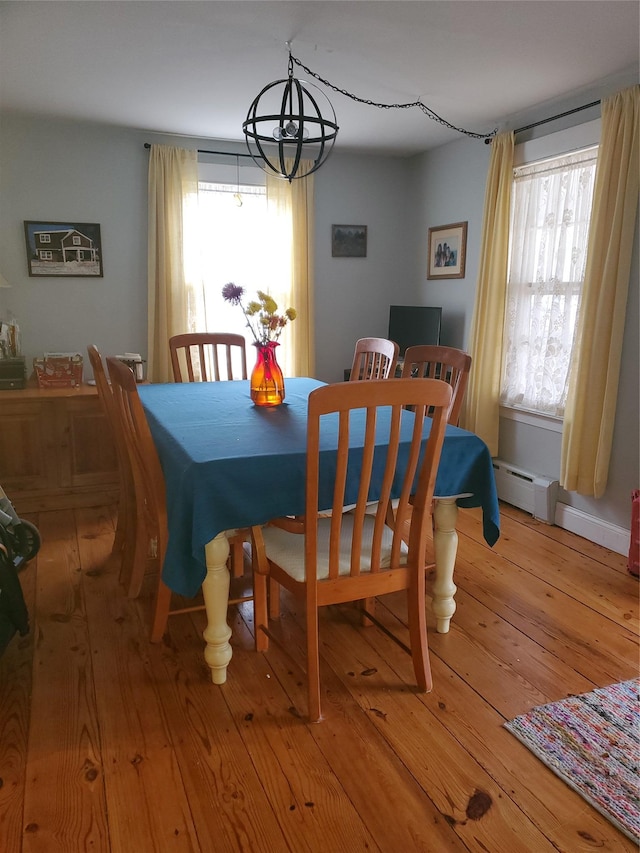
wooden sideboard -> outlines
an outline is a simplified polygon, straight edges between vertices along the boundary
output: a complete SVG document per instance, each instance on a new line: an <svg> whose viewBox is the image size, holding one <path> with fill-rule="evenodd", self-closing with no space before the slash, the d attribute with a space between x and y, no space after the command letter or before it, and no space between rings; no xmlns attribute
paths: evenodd
<svg viewBox="0 0 640 853"><path fill-rule="evenodd" d="M116 502L118 494L117 459L108 424L100 404L95 386L84 384L78 388L58 389L43 389L30 385L25 390L0 390L0 483L19 515L49 509L102 505Z"/></svg>

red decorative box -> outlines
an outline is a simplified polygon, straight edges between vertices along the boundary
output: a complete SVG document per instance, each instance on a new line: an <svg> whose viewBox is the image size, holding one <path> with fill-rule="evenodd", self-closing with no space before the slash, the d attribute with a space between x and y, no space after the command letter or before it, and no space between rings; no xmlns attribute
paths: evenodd
<svg viewBox="0 0 640 853"><path fill-rule="evenodd" d="M77 387L82 384L83 374L83 359L81 355L60 356L58 357L49 355L42 358L34 358L33 365L39 388L60 388Z"/></svg>

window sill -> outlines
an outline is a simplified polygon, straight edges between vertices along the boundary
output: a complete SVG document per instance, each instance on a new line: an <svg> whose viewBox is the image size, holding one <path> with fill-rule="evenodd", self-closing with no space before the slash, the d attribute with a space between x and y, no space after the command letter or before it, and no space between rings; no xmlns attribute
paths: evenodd
<svg viewBox="0 0 640 853"><path fill-rule="evenodd" d="M499 413L500 417L555 432L562 433L563 425L563 420L560 418L531 411L509 407L500 406Z"/></svg>

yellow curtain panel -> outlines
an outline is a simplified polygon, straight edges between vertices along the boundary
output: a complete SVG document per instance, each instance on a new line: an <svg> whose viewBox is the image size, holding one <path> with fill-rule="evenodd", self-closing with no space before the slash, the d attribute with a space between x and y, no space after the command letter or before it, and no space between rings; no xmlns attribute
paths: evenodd
<svg viewBox="0 0 640 853"><path fill-rule="evenodd" d="M185 269L190 269L186 258L192 234L196 233L189 225L189 218L194 215L197 204L198 184L197 151L152 144L150 152L148 183L148 379L154 382L170 382L173 376L170 363L169 337L187 330L187 285Z"/></svg>
<svg viewBox="0 0 640 853"><path fill-rule="evenodd" d="M513 172L514 134L511 130L494 138L491 145L491 156L485 194L480 261L475 305L470 336L469 351L472 357L472 366L461 417L461 426L478 434L488 446L492 456L498 455L500 381L501 377L502 344L508 265L510 209Z"/></svg>
<svg viewBox="0 0 640 853"><path fill-rule="evenodd" d="M560 484L567 490L598 498L602 496L606 488L615 417L622 344L639 189L639 162L640 86L636 85L602 101L602 133L598 157L585 277L577 331L577 350L573 357L563 429Z"/></svg>

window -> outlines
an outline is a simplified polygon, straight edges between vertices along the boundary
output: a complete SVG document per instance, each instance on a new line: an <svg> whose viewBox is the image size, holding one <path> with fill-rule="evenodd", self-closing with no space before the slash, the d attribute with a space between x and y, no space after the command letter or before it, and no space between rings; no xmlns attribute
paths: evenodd
<svg viewBox="0 0 640 853"><path fill-rule="evenodd" d="M39 254L40 260L52 260L53 258L53 254L51 250L40 250Z"/></svg>
<svg viewBox="0 0 640 853"><path fill-rule="evenodd" d="M225 302L221 295L224 284L231 281L246 288L247 300L254 297L257 290L269 292L283 310L293 303L290 292L291 270L291 226L289 217L282 216L269 204L265 187L234 183L217 183L200 180L198 194L198 223L201 289L191 291L189 303L190 327L192 331L225 331L243 334L250 345L254 340L240 309ZM284 345L278 359L287 374L291 372L287 360L291 350ZM252 361L252 350L248 354L249 367ZM287 328L281 340L285 341Z"/></svg>
<svg viewBox="0 0 640 853"><path fill-rule="evenodd" d="M569 369L585 268L597 154L597 145L576 152L531 163L515 169L512 197L509 262L504 335L504 352L501 387L501 404L557 417L563 417L566 399Z"/></svg>
<svg viewBox="0 0 640 853"><path fill-rule="evenodd" d="M51 238L49 234L40 234L39 237L41 243L49 243L51 242Z"/></svg>

